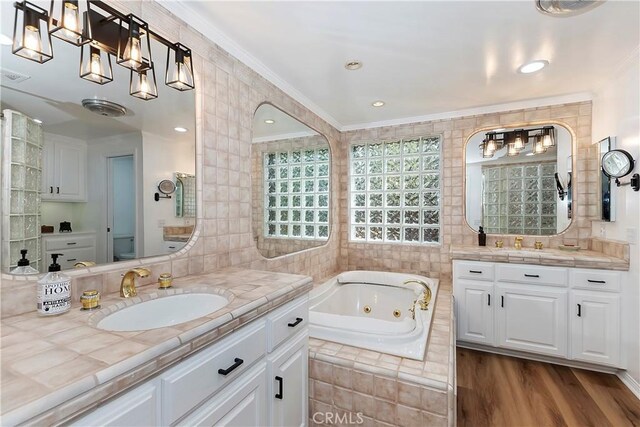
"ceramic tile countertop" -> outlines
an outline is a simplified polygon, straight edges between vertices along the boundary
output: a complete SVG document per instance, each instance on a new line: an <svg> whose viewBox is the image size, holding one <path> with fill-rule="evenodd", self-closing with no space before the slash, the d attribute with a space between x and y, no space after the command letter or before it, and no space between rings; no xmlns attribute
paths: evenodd
<svg viewBox="0 0 640 427"><path fill-rule="evenodd" d="M463 246L451 245L451 259L510 263L548 265L548 266L571 267L614 270L629 270L629 260L590 250L568 251L557 249L548 249L538 250L527 248L519 250L512 248L503 248L471 246Z"/></svg>
<svg viewBox="0 0 640 427"><path fill-rule="evenodd" d="M1 372L0 400L2 411L0 423L4 426L25 423L33 425L50 425L62 422L78 412L92 407L116 393L160 371L179 359L214 342L227 333L308 291L312 288L311 278L306 276L232 268L210 274L185 277L174 281L173 288L165 291L157 290L154 285L139 288L138 297L125 300L116 295L103 298L101 311L83 312L75 304L69 312L57 317L40 317L34 312L2 319L0 344ZM231 302L226 307L207 316L174 326L145 331L121 332L103 331L89 326L91 316L102 316L104 312L145 300L173 293L204 292L226 295Z"/></svg>
<svg viewBox="0 0 640 427"><path fill-rule="evenodd" d="M189 238L190 240L192 233L187 233L189 234L167 234L163 236L164 241L185 242L189 241Z"/></svg>

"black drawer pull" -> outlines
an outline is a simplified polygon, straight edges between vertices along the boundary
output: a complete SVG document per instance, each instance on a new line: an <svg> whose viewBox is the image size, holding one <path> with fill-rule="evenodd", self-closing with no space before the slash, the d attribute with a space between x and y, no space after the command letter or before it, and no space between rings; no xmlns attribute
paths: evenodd
<svg viewBox="0 0 640 427"><path fill-rule="evenodd" d="M474 270L469 270L469 273L478 274L482 274L482 271Z"/></svg>
<svg viewBox="0 0 640 427"><path fill-rule="evenodd" d="M605 284L606 284L606 281L600 280L593 280L590 279L586 280L590 283Z"/></svg>
<svg viewBox="0 0 640 427"><path fill-rule="evenodd" d="M283 398L283 378L279 376L276 376L275 379L279 383L278 386L279 391L275 394L275 398L282 400Z"/></svg>
<svg viewBox="0 0 640 427"><path fill-rule="evenodd" d="M577 316L580 317L581 317L581 304L577 304Z"/></svg>
<svg viewBox="0 0 640 427"><path fill-rule="evenodd" d="M501 307L504 307L504 296L501 296Z"/></svg>
<svg viewBox="0 0 640 427"><path fill-rule="evenodd" d="M67 245L75 245L78 243L76 242L67 242Z"/></svg>
<svg viewBox="0 0 640 427"><path fill-rule="evenodd" d="M492 305L491 304L491 296L492 295L488 294L488 306Z"/></svg>
<svg viewBox="0 0 640 427"><path fill-rule="evenodd" d="M537 278L541 277L539 275L529 274L524 274L525 277L532 278Z"/></svg>
<svg viewBox="0 0 640 427"><path fill-rule="evenodd" d="M75 258L71 259L67 259L67 262L71 262L76 261L78 260Z"/></svg>
<svg viewBox="0 0 640 427"><path fill-rule="evenodd" d="M290 327L295 327L303 321L303 318L297 317L295 321L296 322L288 323L289 328Z"/></svg>
<svg viewBox="0 0 640 427"><path fill-rule="evenodd" d="M230 368L224 369L220 369L219 368L218 373L225 376L227 375L243 364L243 360L239 358L235 358L234 360L234 364L229 367Z"/></svg>
<svg viewBox="0 0 640 427"><path fill-rule="evenodd" d="M50 186L50 194L53 194L53 188L54 187Z"/></svg>
<svg viewBox="0 0 640 427"><path fill-rule="evenodd" d="M60 187L56 187L56 193L59 194L60 192Z"/></svg>

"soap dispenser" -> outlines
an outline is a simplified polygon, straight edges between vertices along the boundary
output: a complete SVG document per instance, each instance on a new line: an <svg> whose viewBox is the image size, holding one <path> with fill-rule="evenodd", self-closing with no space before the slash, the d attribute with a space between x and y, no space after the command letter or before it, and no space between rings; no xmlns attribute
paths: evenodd
<svg viewBox="0 0 640 427"><path fill-rule="evenodd" d="M48 272L43 278L38 281L37 288L37 308L38 314L45 316L49 316L61 314L69 310L71 306L71 278L60 272L61 268L56 259L63 254L52 254L52 263L48 268Z"/></svg>
<svg viewBox="0 0 640 427"><path fill-rule="evenodd" d="M482 226L479 227L478 242L479 246L486 246L486 234L484 231Z"/></svg>
<svg viewBox="0 0 640 427"><path fill-rule="evenodd" d="M32 275L37 274L40 272L34 268L30 266L30 261L26 257L28 250L23 248L20 252L22 257L17 263L17 267L10 271L11 274L20 275Z"/></svg>

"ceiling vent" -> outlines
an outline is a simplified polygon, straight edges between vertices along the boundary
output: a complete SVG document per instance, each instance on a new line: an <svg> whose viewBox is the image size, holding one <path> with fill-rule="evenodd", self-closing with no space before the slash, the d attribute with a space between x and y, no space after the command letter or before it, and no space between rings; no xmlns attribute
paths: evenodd
<svg viewBox="0 0 640 427"><path fill-rule="evenodd" d="M565 17L578 15L586 12L602 4L606 0L535 0L536 6L539 11L545 14L554 16Z"/></svg>
<svg viewBox="0 0 640 427"><path fill-rule="evenodd" d="M31 78L30 76L9 70L5 69L1 69L1 81L3 84L12 83L16 84L27 80Z"/></svg>
<svg viewBox="0 0 640 427"><path fill-rule="evenodd" d="M98 99L83 99L82 102L82 106L90 111L103 116L110 117L119 117L124 116L127 112L126 108L118 104L106 100Z"/></svg>

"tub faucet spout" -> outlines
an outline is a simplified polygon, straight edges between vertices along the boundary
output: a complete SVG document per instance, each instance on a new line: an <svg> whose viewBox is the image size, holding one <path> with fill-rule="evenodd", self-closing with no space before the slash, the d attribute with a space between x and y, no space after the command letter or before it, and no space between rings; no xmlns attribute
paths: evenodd
<svg viewBox="0 0 640 427"><path fill-rule="evenodd" d="M405 286L410 283L415 283L421 285L424 289L423 294L421 299L417 301L419 303L421 310L428 310L430 302L432 298L432 292L430 288L427 283L421 280L413 279L404 281Z"/></svg>

